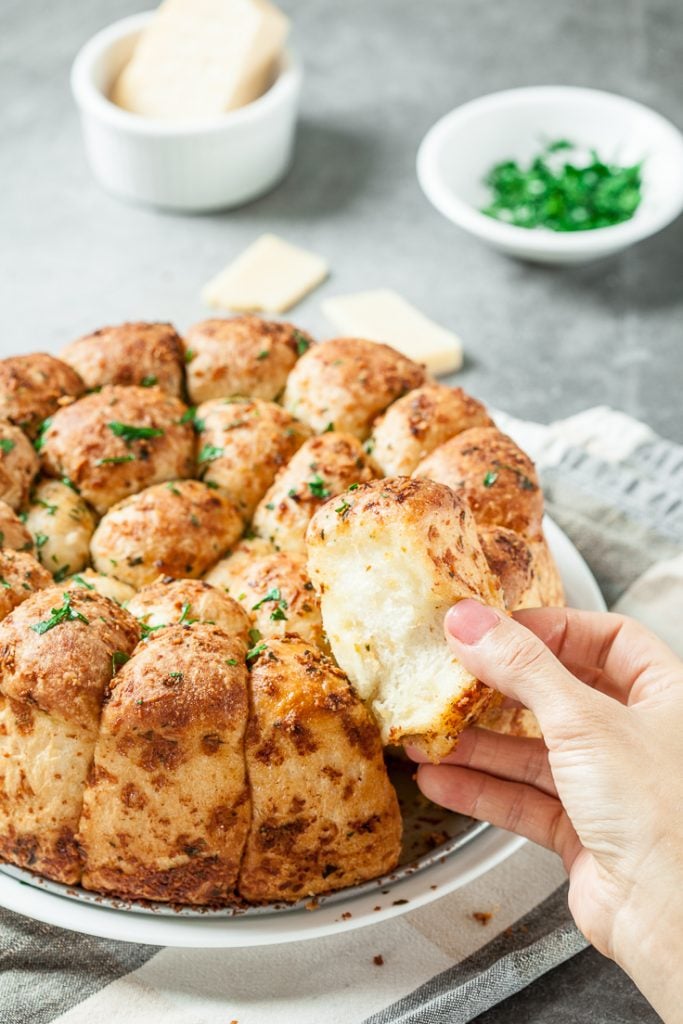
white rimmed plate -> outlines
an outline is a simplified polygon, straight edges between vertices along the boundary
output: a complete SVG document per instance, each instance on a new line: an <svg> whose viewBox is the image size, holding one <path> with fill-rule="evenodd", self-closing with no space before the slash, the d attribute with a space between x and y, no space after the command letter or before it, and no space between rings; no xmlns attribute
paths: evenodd
<svg viewBox="0 0 683 1024"><path fill-rule="evenodd" d="M309 939L361 927L399 915L429 903L473 881L514 853L525 840L501 830L461 819L449 840L383 879L337 893L308 906L253 908L246 912L175 910L166 907L130 904L50 882L8 865L0 865L0 906L52 925L111 939L180 947L248 947ZM546 535L564 582L568 604L590 610L605 610L604 601L590 570L574 546L555 523L546 518Z"/></svg>

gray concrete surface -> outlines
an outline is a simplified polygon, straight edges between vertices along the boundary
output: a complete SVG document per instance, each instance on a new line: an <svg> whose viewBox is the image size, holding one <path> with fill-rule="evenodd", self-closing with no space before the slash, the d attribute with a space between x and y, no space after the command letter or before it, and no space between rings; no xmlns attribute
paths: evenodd
<svg viewBox="0 0 683 1024"><path fill-rule="evenodd" d="M332 278L297 309L292 316L323 338L329 331L318 306L323 295L379 286L392 286L463 337L469 361L458 380L477 395L516 415L546 421L603 402L645 419L663 434L682 441L681 390L683 363L683 221L614 259L572 270L540 269L499 257L443 220L422 197L414 173L415 150L426 129L446 110L480 94L515 85L550 83L578 84L618 91L644 102L683 125L683 17L679 0L424 0L281 0L295 24L295 40L307 68L296 160L287 180L271 195L231 214L193 217L167 215L124 204L100 192L86 167L68 84L68 67L78 47L98 28L145 5L138 0L3 0L0 16L0 226L0 353L55 349L82 332L126 318L165 318L183 327L205 314L198 299L201 284L263 230L273 230L328 257ZM514 1001L485 1015L486 1022L654 1019L617 969L591 952L552 973Z"/></svg>

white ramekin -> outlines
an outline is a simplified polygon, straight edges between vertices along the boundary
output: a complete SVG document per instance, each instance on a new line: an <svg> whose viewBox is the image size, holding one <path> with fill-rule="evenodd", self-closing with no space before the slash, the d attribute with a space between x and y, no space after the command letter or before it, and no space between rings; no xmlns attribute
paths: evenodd
<svg viewBox="0 0 683 1024"><path fill-rule="evenodd" d="M435 124L426 135L418 151L417 170L419 181L428 199L446 218L499 251L531 261L569 265L611 255L655 233L673 221L683 211L683 138L676 126L645 106L624 97L592 89L560 86L542 86L514 89L485 96L456 108ZM594 147L602 158L628 164L643 160L642 201L633 218L620 224L591 230L561 233L542 228L530 230L501 222L479 212L490 198L483 179L493 165L507 158L528 161L546 142L565 137L588 149Z"/></svg>
<svg viewBox="0 0 683 1024"><path fill-rule="evenodd" d="M104 189L129 199L171 209L198 212L238 206L268 191L283 177L291 161L302 76L301 67L291 53L286 53L278 79L264 95L244 107L206 120L170 122L138 116L116 106L107 98L114 81L132 51L134 42L153 12L145 12L116 22L90 39L76 56L71 73L71 87L80 113L86 152L94 174Z"/></svg>

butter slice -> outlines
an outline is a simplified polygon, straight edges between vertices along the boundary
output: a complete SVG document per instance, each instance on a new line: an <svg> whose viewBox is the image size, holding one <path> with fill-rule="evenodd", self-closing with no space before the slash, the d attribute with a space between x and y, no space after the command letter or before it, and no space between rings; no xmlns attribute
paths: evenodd
<svg viewBox="0 0 683 1024"><path fill-rule="evenodd" d="M289 26L288 19L267 0L164 0L140 35L131 58L120 73L111 94L113 102L133 113L156 119L200 119L215 116L248 103L264 93L274 81Z"/></svg>
<svg viewBox="0 0 683 1024"><path fill-rule="evenodd" d="M461 342L457 335L432 321L394 291L387 289L380 289L327 299L322 304L323 313L342 335L362 337L374 341L387 343L414 361L425 364L429 372L435 375L442 375L454 372L461 368L463 361L463 350Z"/></svg>
<svg viewBox="0 0 683 1024"><path fill-rule="evenodd" d="M281 313L289 309L323 281L328 274L328 265L321 257L291 244L272 234L264 234L248 247L240 256L206 284L202 292L202 299L208 305L241 312L253 312L264 311Z"/></svg>

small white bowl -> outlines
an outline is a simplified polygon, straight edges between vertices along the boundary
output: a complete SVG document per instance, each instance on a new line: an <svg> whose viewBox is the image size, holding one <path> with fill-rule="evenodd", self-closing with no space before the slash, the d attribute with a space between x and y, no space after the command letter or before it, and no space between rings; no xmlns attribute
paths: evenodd
<svg viewBox="0 0 683 1024"><path fill-rule="evenodd" d="M664 228L683 211L683 136L673 124L643 105L617 95L590 89L554 86L515 89L492 94L463 105L439 120L426 135L417 154L417 172L421 187L434 206L452 222L506 254L542 263L574 264L610 255ZM566 138L585 149L596 149L602 159L626 165L643 160L641 202L633 218L615 226L575 232L555 232L546 228L527 229L507 224L479 212L491 199L483 180L493 165L508 158L527 163L547 142Z"/></svg>
<svg viewBox="0 0 683 1024"><path fill-rule="evenodd" d="M72 68L71 87L80 112L86 152L94 174L105 189L129 199L171 209L198 212L238 206L268 191L283 177L291 161L302 76L301 68L290 52L285 55L279 77L265 94L242 108L200 121L167 121L142 117L119 108L108 99L113 83L132 52L135 40L154 12L147 12L120 20L97 34L79 51Z"/></svg>

